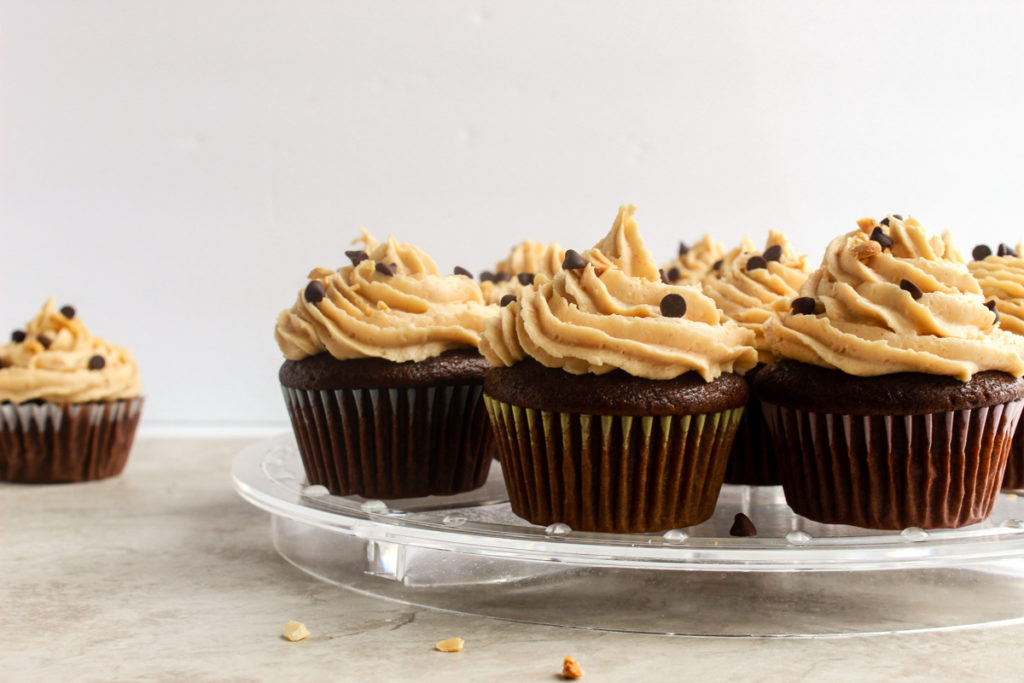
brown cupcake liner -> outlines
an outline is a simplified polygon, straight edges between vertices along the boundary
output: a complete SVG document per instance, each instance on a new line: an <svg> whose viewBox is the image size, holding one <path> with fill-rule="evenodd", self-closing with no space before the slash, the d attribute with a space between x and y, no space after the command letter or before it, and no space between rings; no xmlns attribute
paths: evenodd
<svg viewBox="0 0 1024 683"><path fill-rule="evenodd" d="M123 470L128 458L144 401L141 397L107 402L71 404L52 403L0 404L0 480L25 483L66 483L101 479L117 475Z"/></svg>
<svg viewBox="0 0 1024 683"><path fill-rule="evenodd" d="M730 484L765 486L781 484L778 462L768 426L759 401L752 396L738 427L727 465L724 482Z"/></svg>
<svg viewBox="0 0 1024 683"><path fill-rule="evenodd" d="M478 385L454 385L428 388L305 390L282 387L304 467L310 483L322 485L335 495L359 495L369 498L389 499L454 494L478 488L485 483L494 451L493 437L482 400L482 387Z"/></svg>
<svg viewBox="0 0 1024 683"><path fill-rule="evenodd" d="M484 395L497 439L505 482L513 513L535 524L566 523L574 530L613 532L647 532L695 525L712 516L724 475L726 458L744 407L708 414L656 417L607 416L540 411L499 401Z"/></svg>
<svg viewBox="0 0 1024 683"><path fill-rule="evenodd" d="M815 521L894 530L915 526L926 529L959 527L985 520L991 512L1003 478L1012 437L1024 406L1022 399L997 405L964 410L926 414L885 416L839 415L804 411L762 402L779 459L780 473L787 501L795 512Z"/></svg>
<svg viewBox="0 0 1024 683"><path fill-rule="evenodd" d="M1002 484L1002 489L1007 490L1020 490L1024 489L1024 424L1018 423L1018 428L1015 433L1012 441Z"/></svg>

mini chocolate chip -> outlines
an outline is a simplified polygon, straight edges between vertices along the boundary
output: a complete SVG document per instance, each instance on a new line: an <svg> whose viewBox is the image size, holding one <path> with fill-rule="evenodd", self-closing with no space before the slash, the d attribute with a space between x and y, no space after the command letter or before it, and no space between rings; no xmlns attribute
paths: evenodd
<svg viewBox="0 0 1024 683"><path fill-rule="evenodd" d="M385 264L381 262L377 262L375 265L375 270L380 273L389 277L394 275L397 270L397 264L393 263L389 264Z"/></svg>
<svg viewBox="0 0 1024 683"><path fill-rule="evenodd" d="M464 268L460 266L456 266L454 269L454 275L462 275L468 277L472 279L474 276L469 270Z"/></svg>
<svg viewBox="0 0 1024 683"><path fill-rule="evenodd" d="M529 286L533 284L535 278L535 274L531 273L523 272L517 274L517 279L521 286Z"/></svg>
<svg viewBox="0 0 1024 683"><path fill-rule="evenodd" d="M724 259L719 259L712 265L712 269L716 271L721 269L722 266L724 262Z"/></svg>
<svg viewBox="0 0 1024 683"><path fill-rule="evenodd" d="M903 279L900 283L900 288L908 292L914 300L920 299L923 295L922 290L909 280Z"/></svg>
<svg viewBox="0 0 1024 683"><path fill-rule="evenodd" d="M345 252L346 256L351 260L353 266L357 265L368 258L368 254L363 250L350 250Z"/></svg>
<svg viewBox="0 0 1024 683"><path fill-rule="evenodd" d="M505 294L500 300L500 306L503 307L507 306L516 300L516 296L512 294Z"/></svg>
<svg viewBox="0 0 1024 683"><path fill-rule="evenodd" d="M508 272L504 271L499 271L495 273L495 282L502 282L510 280L512 276Z"/></svg>
<svg viewBox="0 0 1024 683"><path fill-rule="evenodd" d="M325 293L325 288L322 282L318 280L314 280L309 282L304 291L304 297L307 302L314 304L316 304L323 300Z"/></svg>
<svg viewBox="0 0 1024 683"><path fill-rule="evenodd" d="M994 315L994 324L997 324L999 322L1000 316L998 311L996 307L996 300L991 300L986 302L985 301L985 305Z"/></svg>
<svg viewBox="0 0 1024 683"><path fill-rule="evenodd" d="M736 513L733 524L729 531L730 535L740 537L753 537L757 535L757 530L751 519L743 513Z"/></svg>
<svg viewBox="0 0 1024 683"><path fill-rule="evenodd" d="M816 301L811 297L797 297L791 303L791 308L794 314L807 315L814 314L816 309Z"/></svg>
<svg viewBox="0 0 1024 683"><path fill-rule="evenodd" d="M754 270L767 268L767 263L766 259L760 256L753 256L749 258L746 264L746 269L748 272Z"/></svg>
<svg viewBox="0 0 1024 683"><path fill-rule="evenodd" d="M885 216L880 222L881 225L889 226L890 222L889 218Z"/></svg>
<svg viewBox="0 0 1024 683"><path fill-rule="evenodd" d="M767 261L780 261L783 251L781 245L774 245L767 248L763 253L763 258Z"/></svg>
<svg viewBox="0 0 1024 683"><path fill-rule="evenodd" d="M94 370L99 370L104 368L106 364L105 360L102 356L98 355L93 355L90 359L88 365L89 369Z"/></svg>
<svg viewBox="0 0 1024 683"><path fill-rule="evenodd" d="M22 330L14 330L11 335L12 342L19 343L24 342L26 338L26 332Z"/></svg>
<svg viewBox="0 0 1024 683"><path fill-rule="evenodd" d="M75 317L76 311L74 307L70 305L64 305L60 310L61 314L65 316L66 318L71 319Z"/></svg>
<svg viewBox="0 0 1024 683"><path fill-rule="evenodd" d="M669 279L664 269L659 268L659 273L660 281L664 284L670 284Z"/></svg>
<svg viewBox="0 0 1024 683"><path fill-rule="evenodd" d="M902 215L895 213L891 214L890 215L898 220L902 221L903 219Z"/></svg>
<svg viewBox="0 0 1024 683"><path fill-rule="evenodd" d="M677 267L673 267L668 270L667 275L669 282L675 282L679 280L681 276L681 270Z"/></svg>
<svg viewBox="0 0 1024 683"><path fill-rule="evenodd" d="M0 359L0 369L2 369L7 366L3 359Z"/></svg>
<svg viewBox="0 0 1024 683"><path fill-rule="evenodd" d="M572 249L570 249L565 252L565 256L562 265L562 269L571 270L580 269L586 267L586 262L580 253Z"/></svg>
<svg viewBox="0 0 1024 683"><path fill-rule="evenodd" d="M490 271L481 271L479 278L481 282L493 282L495 279L494 274Z"/></svg>
<svg viewBox="0 0 1024 683"><path fill-rule="evenodd" d="M983 260L992 254L991 248L984 244L978 244L973 248L972 253L973 259L979 261Z"/></svg>
<svg viewBox="0 0 1024 683"><path fill-rule="evenodd" d="M660 303L660 310L663 316L676 318L685 316L687 307L685 297L675 293L671 293L663 297Z"/></svg>
<svg viewBox="0 0 1024 683"><path fill-rule="evenodd" d="M876 226L870 235L870 239L879 243L883 250L891 248L895 242L887 235L886 235L880 226Z"/></svg>
<svg viewBox="0 0 1024 683"><path fill-rule="evenodd" d="M690 252L690 247L686 243L681 241L679 244L679 256L683 256Z"/></svg>
<svg viewBox="0 0 1024 683"><path fill-rule="evenodd" d="M48 336L40 334L37 337L38 342L45 348L43 349L47 349L52 345L52 340Z"/></svg>
<svg viewBox="0 0 1024 683"><path fill-rule="evenodd" d="M997 256L1008 256L1017 257L1018 255L1016 251L1010 247L1004 244L1000 243L997 249Z"/></svg>

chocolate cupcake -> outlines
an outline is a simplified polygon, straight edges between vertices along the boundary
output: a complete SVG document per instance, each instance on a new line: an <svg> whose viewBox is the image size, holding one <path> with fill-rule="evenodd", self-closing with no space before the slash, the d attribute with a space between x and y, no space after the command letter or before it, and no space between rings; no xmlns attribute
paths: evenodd
<svg viewBox="0 0 1024 683"><path fill-rule="evenodd" d="M759 253L747 237L740 246L727 254L719 268L708 273L702 281L702 290L713 300L726 317L755 332L755 346L758 352L758 365L745 376L750 383L759 370L774 360L764 336L764 323L771 317L772 305L781 298L791 298L806 279L810 271L805 256L794 251L785 235L772 229L768 236L764 251ZM776 458L756 394L752 387L752 395L737 432L725 477L725 483L751 485L776 485L780 483Z"/></svg>
<svg viewBox="0 0 1024 683"><path fill-rule="evenodd" d="M721 267L725 253L722 244L714 240L708 232L699 241L692 245L680 241L677 255L673 260L666 263L661 269L670 284L693 285L698 285L705 276Z"/></svg>
<svg viewBox="0 0 1024 683"><path fill-rule="evenodd" d="M555 241L548 244L524 240L512 248L507 258L497 263L494 270L481 273L480 284L485 300L492 304L500 304L510 296L517 296L522 288L531 284L538 274L551 278L559 271L566 252Z"/></svg>
<svg viewBox="0 0 1024 683"><path fill-rule="evenodd" d="M31 483L62 483L101 479L119 474L127 462L143 403L137 365L128 351L92 335L70 305L57 310L52 298L24 328L13 331L11 343L0 348L0 481Z"/></svg>
<svg viewBox="0 0 1024 683"><path fill-rule="evenodd" d="M1020 255L1023 244L1015 249L1001 243L994 252L989 246L981 244L975 246L972 253L974 260L968 264L968 268L978 281L989 307L996 311L1000 327L1016 335L1024 336L1024 259ZM1024 431L1019 426L1013 439L1002 485L1004 489L1024 489Z"/></svg>
<svg viewBox="0 0 1024 683"><path fill-rule="evenodd" d="M353 264L337 269L315 268L292 308L280 314L274 335L286 359L278 374L309 483L323 485L334 494L388 499L453 494L474 489L484 484L493 454L493 437L482 400L482 380L488 365L476 348L486 321L496 315L497 307L484 304L479 286L467 275L440 276L433 261L419 249L392 239L380 244L364 231L366 249L346 252Z"/></svg>
<svg viewBox="0 0 1024 683"><path fill-rule="evenodd" d="M811 275L794 300L777 305L765 331L773 354L791 361L766 366L754 380L775 444L786 499L796 512L816 521L882 529L958 527L984 520L992 510L1024 399L1024 340L999 328L978 284L961 261L946 257L947 245L912 219L892 215L881 221L861 220L858 229L831 241L821 267Z"/></svg>
<svg viewBox="0 0 1024 683"><path fill-rule="evenodd" d="M513 511L534 524L565 523L577 530L619 532L651 531L697 524L712 515L732 440L748 396L747 384L739 374L754 366L753 332L722 319L713 302L693 287L664 284L632 218L636 207L624 206L607 236L586 254L568 250L561 271L552 278L539 277L486 328L480 350L495 367L485 378L485 398L498 440L503 471Z"/></svg>

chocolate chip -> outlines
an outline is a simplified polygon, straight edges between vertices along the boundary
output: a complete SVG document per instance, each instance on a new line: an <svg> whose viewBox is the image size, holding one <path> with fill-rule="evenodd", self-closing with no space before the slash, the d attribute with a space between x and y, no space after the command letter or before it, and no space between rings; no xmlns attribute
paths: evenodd
<svg viewBox="0 0 1024 683"><path fill-rule="evenodd" d="M65 316L67 319L71 319L75 317L76 311L74 307L70 305L64 305L60 310L61 314Z"/></svg>
<svg viewBox="0 0 1024 683"><path fill-rule="evenodd" d="M580 253L572 249L570 249L565 252L565 256L562 264L562 268L568 270L572 270L584 268L586 266L586 262Z"/></svg>
<svg viewBox="0 0 1024 683"><path fill-rule="evenodd" d="M45 348L43 349L47 349L52 345L52 340L48 336L40 334L37 337L38 342Z"/></svg>
<svg viewBox="0 0 1024 683"><path fill-rule="evenodd" d="M481 282L492 282L496 279L493 273L485 270L481 272L479 277Z"/></svg>
<svg viewBox="0 0 1024 683"><path fill-rule="evenodd" d="M312 280L306 287L304 293L304 297L306 301L312 304L316 304L323 300L325 293L325 288L322 282L318 280Z"/></svg>
<svg viewBox="0 0 1024 683"><path fill-rule="evenodd" d="M720 270L724 262L724 259L719 259L712 265L712 269L716 271Z"/></svg>
<svg viewBox="0 0 1024 683"><path fill-rule="evenodd" d="M346 256L352 261L352 265L355 266L368 258L368 254L362 250L350 250L345 252Z"/></svg>
<svg viewBox="0 0 1024 683"><path fill-rule="evenodd" d="M460 266L456 266L454 269L454 275L462 275L468 277L472 279L474 276L469 270L464 268Z"/></svg>
<svg viewBox="0 0 1024 683"><path fill-rule="evenodd" d="M781 245L774 245L767 248L763 253L763 258L767 261L780 261L783 251Z"/></svg>
<svg viewBox="0 0 1024 683"><path fill-rule="evenodd" d="M997 248L997 256L1008 256L1017 257L1018 253L1010 247L1004 244L1000 243Z"/></svg>
<svg viewBox="0 0 1024 683"><path fill-rule="evenodd" d="M994 316L994 324L998 323L1000 318L999 313L996 307L996 300L991 300L984 303L989 310L993 312Z"/></svg>
<svg viewBox="0 0 1024 683"><path fill-rule="evenodd" d="M733 524L729 531L730 535L740 537L753 537L757 535L757 530L751 519L743 513L736 513Z"/></svg>
<svg viewBox="0 0 1024 683"><path fill-rule="evenodd" d="M891 214L890 215L898 220L902 221L903 220L903 216L899 214L895 213Z"/></svg>
<svg viewBox="0 0 1024 683"><path fill-rule="evenodd" d="M679 280L681 276L681 270L677 267L673 267L668 270L667 275L669 282L675 282Z"/></svg>
<svg viewBox="0 0 1024 683"><path fill-rule="evenodd" d="M914 300L920 299L923 295L922 290L909 280L903 279L900 283L900 288L908 292Z"/></svg>
<svg viewBox="0 0 1024 683"><path fill-rule="evenodd" d="M496 282L500 283L501 282L507 281L511 279L511 275L505 271L497 271L494 277Z"/></svg>
<svg viewBox="0 0 1024 683"><path fill-rule="evenodd" d="M6 365L5 361L2 359L0 359L0 369L2 369L7 366Z"/></svg>
<svg viewBox="0 0 1024 683"><path fill-rule="evenodd" d="M884 218L880 221L881 226L882 225L888 226L890 225L890 221L888 217Z"/></svg>
<svg viewBox="0 0 1024 683"><path fill-rule="evenodd" d="M500 306L503 307L507 306L516 300L516 296L512 294L505 294L500 300Z"/></svg>
<svg viewBox="0 0 1024 683"><path fill-rule="evenodd" d="M876 226L869 238L879 243L883 250L891 248L895 242L887 235L886 235L880 226Z"/></svg>
<svg viewBox="0 0 1024 683"><path fill-rule="evenodd" d="M658 272L659 272L660 281L664 284L670 284L669 279L664 269L659 268Z"/></svg>
<svg viewBox="0 0 1024 683"><path fill-rule="evenodd" d="M992 254L991 248L984 244L978 244L973 249L971 253L974 260L980 261L983 260Z"/></svg>
<svg viewBox="0 0 1024 683"><path fill-rule="evenodd" d="M89 360L88 367L92 370L99 370L104 368L106 364L105 359L100 355L93 355Z"/></svg>
<svg viewBox="0 0 1024 683"><path fill-rule="evenodd" d="M683 296L675 293L671 293L663 297L660 303L660 310L663 316L676 318L684 316L687 308L686 301Z"/></svg>
<svg viewBox="0 0 1024 683"><path fill-rule="evenodd" d="M525 272L517 274L517 279L521 286L529 286L533 284L535 278L535 274Z"/></svg>
<svg viewBox="0 0 1024 683"><path fill-rule="evenodd" d="M690 252L690 247L686 243L681 241L679 244L679 256L683 256Z"/></svg>
<svg viewBox="0 0 1024 683"><path fill-rule="evenodd" d="M26 338L26 332L22 330L14 330L11 335L12 342L19 343L24 342Z"/></svg>
<svg viewBox="0 0 1024 683"><path fill-rule="evenodd" d="M766 259L760 256L753 256L746 262L746 270L749 272L754 270L767 268L767 263Z"/></svg>
<svg viewBox="0 0 1024 683"><path fill-rule="evenodd" d="M385 264L381 262L377 262L375 266L375 270L380 273L387 276L392 276L396 273L397 269L397 264L393 263L389 264Z"/></svg>
<svg viewBox="0 0 1024 683"><path fill-rule="evenodd" d="M814 314L816 309L816 301L811 297L797 297L791 303L791 309L794 314L807 315Z"/></svg>

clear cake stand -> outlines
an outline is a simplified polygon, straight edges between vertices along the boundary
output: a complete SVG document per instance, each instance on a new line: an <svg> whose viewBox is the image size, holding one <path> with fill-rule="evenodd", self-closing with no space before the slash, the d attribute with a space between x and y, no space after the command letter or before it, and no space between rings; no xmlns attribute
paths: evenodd
<svg viewBox="0 0 1024 683"><path fill-rule="evenodd" d="M957 530L882 532L812 522L791 512L779 487L724 486L713 518L697 526L652 534L579 533L559 523L545 528L526 523L510 511L497 462L483 488L457 496L385 501L329 495L323 486L307 486L294 438L290 435L250 445L234 458L233 481L242 498L272 514L272 540L282 557L315 577L363 593L416 606L517 621L592 629L677 635L760 636L858 635L953 628L1024 621L1024 497L1003 493L989 521ZM759 532L755 538L733 538L728 532L736 512L750 515Z"/></svg>

